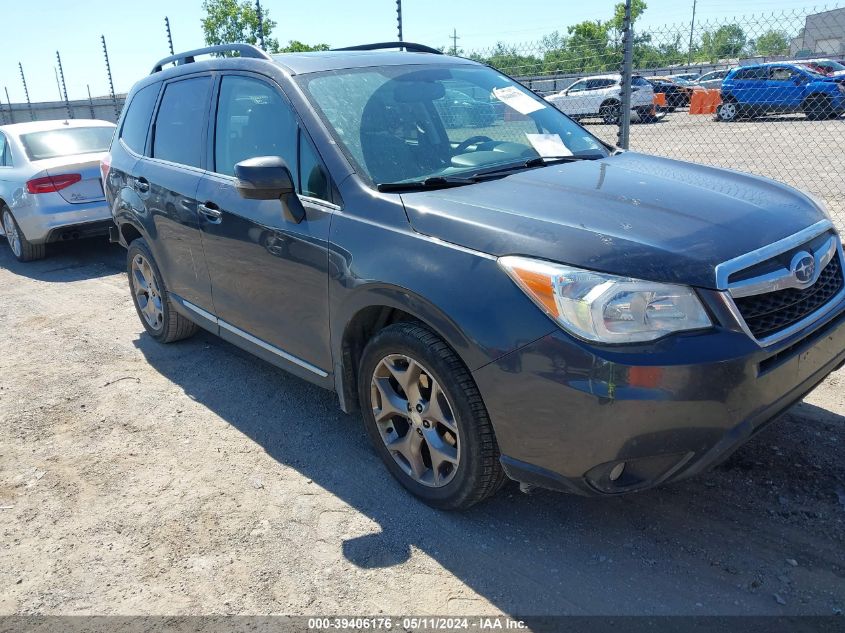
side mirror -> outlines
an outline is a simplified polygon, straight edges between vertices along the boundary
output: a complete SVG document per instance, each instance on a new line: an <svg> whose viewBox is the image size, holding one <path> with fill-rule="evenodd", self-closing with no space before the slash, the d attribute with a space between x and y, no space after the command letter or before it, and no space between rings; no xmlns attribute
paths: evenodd
<svg viewBox="0 0 845 633"><path fill-rule="evenodd" d="M299 223L305 218L305 210L295 193L295 189L290 171L283 159L277 156L262 156L244 160L235 165L236 189L242 198L257 200L281 200L285 210L294 222Z"/></svg>

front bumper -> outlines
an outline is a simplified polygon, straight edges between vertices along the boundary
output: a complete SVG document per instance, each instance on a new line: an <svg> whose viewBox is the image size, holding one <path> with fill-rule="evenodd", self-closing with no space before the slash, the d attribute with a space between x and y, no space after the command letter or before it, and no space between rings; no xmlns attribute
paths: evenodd
<svg viewBox="0 0 845 633"><path fill-rule="evenodd" d="M674 336L643 349L596 348L556 331L473 372L490 414L502 454L502 463L510 478L537 486L588 495L616 494L648 488L661 483L693 475L725 459L763 426L794 404L845 361L845 300L828 315L802 332L764 350L742 333L725 329Z"/></svg>
<svg viewBox="0 0 845 633"><path fill-rule="evenodd" d="M26 239L35 244L91 235L108 235L108 225L112 219L110 208L105 200L91 203L73 204L67 202L57 194L26 195L14 205L12 211Z"/></svg>

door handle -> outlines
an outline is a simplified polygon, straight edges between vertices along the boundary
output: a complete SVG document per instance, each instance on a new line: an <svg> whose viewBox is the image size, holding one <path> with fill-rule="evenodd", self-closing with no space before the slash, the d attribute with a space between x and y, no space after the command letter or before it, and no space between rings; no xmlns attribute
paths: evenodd
<svg viewBox="0 0 845 633"><path fill-rule="evenodd" d="M135 188L137 192L142 193L148 193L150 189L150 184L148 180L143 177L135 179Z"/></svg>
<svg viewBox="0 0 845 633"><path fill-rule="evenodd" d="M205 216L211 223L219 223L222 218L222 212L212 201L198 204L198 211Z"/></svg>

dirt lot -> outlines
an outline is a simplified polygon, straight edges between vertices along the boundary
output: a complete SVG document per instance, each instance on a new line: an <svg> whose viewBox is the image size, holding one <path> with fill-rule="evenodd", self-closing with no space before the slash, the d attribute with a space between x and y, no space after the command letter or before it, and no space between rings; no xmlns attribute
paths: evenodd
<svg viewBox="0 0 845 633"><path fill-rule="evenodd" d="M845 395L843 371L830 377L814 394L744 447L724 467L690 481L625 498L585 499L544 492L525 497L511 484L497 498L463 514L437 512L412 499L393 482L367 445L357 418L339 412L334 396L280 371L205 333L173 346L159 346L144 334L127 292L122 250L97 241L53 247L47 260L27 265L16 264L5 244L0 247L0 569L0 613L97 614L299 613L312 614L835 614L845 609Z"/></svg>

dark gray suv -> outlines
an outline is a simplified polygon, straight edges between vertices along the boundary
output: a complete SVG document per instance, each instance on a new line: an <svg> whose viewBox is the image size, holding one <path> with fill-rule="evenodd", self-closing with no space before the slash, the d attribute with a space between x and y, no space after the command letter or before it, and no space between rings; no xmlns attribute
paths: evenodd
<svg viewBox="0 0 845 633"><path fill-rule="evenodd" d="M584 494L609 495L638 490L699 472L723 459L845 361L845 290L841 241L825 210L807 195L767 179L619 150L607 146L536 95L491 68L417 45L389 43L320 53L269 55L246 45L212 47L163 59L131 92L102 173L115 224L114 238L128 248L129 287L143 326L152 338L168 344L204 328L268 361L337 393L344 411L362 410L367 435L391 472L411 492L438 508L464 508L494 493L508 477L525 484ZM197 62L200 53L239 53Z"/></svg>

